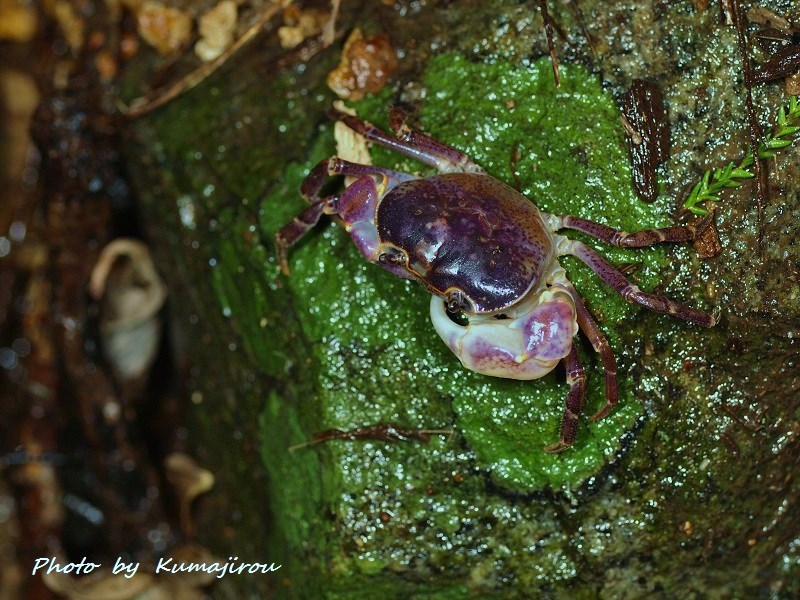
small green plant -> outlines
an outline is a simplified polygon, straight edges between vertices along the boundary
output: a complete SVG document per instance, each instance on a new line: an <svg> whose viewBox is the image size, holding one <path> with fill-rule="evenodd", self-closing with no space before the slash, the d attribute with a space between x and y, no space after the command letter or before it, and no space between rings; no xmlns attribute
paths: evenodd
<svg viewBox="0 0 800 600"><path fill-rule="evenodd" d="M754 160L752 148L748 147L746 154L739 162L732 161L726 167L707 171L701 180L695 184L684 205L689 210L695 214L705 215L708 211L700 205L708 201L719 201L721 191L725 188L735 188L741 185L740 180L752 178L756 174L751 170ZM778 113L777 124L773 131L767 134L758 146L758 154L761 159L768 159L774 157L777 151L790 145L796 139L795 135L800 129L800 101L798 96L792 96L788 105L782 106Z"/></svg>

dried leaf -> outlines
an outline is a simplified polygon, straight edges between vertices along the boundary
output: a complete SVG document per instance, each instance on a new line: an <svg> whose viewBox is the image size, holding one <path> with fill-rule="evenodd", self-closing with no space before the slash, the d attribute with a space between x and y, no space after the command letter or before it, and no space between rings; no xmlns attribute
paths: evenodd
<svg viewBox="0 0 800 600"><path fill-rule="evenodd" d="M278 34L280 41L282 47L288 49L293 48L299 45L308 38L320 33L323 27L331 18L328 12L312 9L303 10L294 4L286 8L283 12L284 25L278 29Z"/></svg>
<svg viewBox="0 0 800 600"><path fill-rule="evenodd" d="M166 457L164 463L167 479L173 487L178 498L179 506L179 516L182 530L189 536L193 536L195 527L191 515L191 505L196 497L210 490L214 484L214 476L210 471L200 468L192 457L181 453L173 453Z"/></svg>
<svg viewBox="0 0 800 600"><path fill-rule="evenodd" d="M769 9L759 6L754 6L747 11L746 16L749 22L757 24L785 32L791 32L793 29L791 22L785 17Z"/></svg>
<svg viewBox="0 0 800 600"><path fill-rule="evenodd" d="M708 259L718 255L722 249L717 230L712 220L698 235L694 241L694 247L701 259Z"/></svg>
<svg viewBox="0 0 800 600"><path fill-rule="evenodd" d="M668 121L661 92L657 85L643 80L635 80L623 99L622 114L622 121L626 134L631 162L634 187L637 194L641 199L650 202L654 201L657 195L657 189L655 173L657 165L665 161L668 157L669 131Z"/></svg>
<svg viewBox="0 0 800 600"><path fill-rule="evenodd" d="M397 61L396 52L389 39L385 34L381 34L364 38L360 30L356 28L346 41L338 67L329 74L327 80L328 86L342 99L358 100L368 93L374 93L380 90L397 67Z"/></svg>
<svg viewBox="0 0 800 600"><path fill-rule="evenodd" d="M158 50L161 54L166 55L178 50L188 42L192 28L192 18L185 12L152 0L148 0L139 7L137 14L137 27L142 38L149 44Z"/></svg>
<svg viewBox="0 0 800 600"><path fill-rule="evenodd" d="M237 19L237 4L232 0L223 0L200 17L198 27L201 38L195 45L195 53L204 61L216 60L232 42Z"/></svg>
<svg viewBox="0 0 800 600"><path fill-rule="evenodd" d="M794 44L780 49L765 63L755 66L753 74L753 82L760 83L777 80L797 73L800 69L800 44Z"/></svg>
<svg viewBox="0 0 800 600"><path fill-rule="evenodd" d="M366 139L361 135L340 121L338 119L334 125L334 136L336 143L336 155L341 158L348 161L360 164L368 165L372 164L371 156L368 149ZM346 113L356 116L356 112L348 107L340 100L333 103L334 108ZM345 176L345 185L348 186L357 178L350 176Z"/></svg>

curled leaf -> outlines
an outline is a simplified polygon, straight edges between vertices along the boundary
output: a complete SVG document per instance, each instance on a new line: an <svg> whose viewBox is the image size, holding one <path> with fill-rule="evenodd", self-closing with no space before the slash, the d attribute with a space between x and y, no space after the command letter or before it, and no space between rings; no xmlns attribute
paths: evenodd
<svg viewBox="0 0 800 600"><path fill-rule="evenodd" d="M147 247L139 240L121 238L111 242L102 251L90 275L89 292L100 304L100 330L103 337L103 347L106 358L114 369L117 377L124 382L139 378L146 374L156 355L160 339L161 325L158 314L166 299L167 289L156 270Z"/></svg>
<svg viewBox="0 0 800 600"><path fill-rule="evenodd" d="M334 126L334 136L336 143L336 155L341 158L348 161L360 164L368 165L372 165L372 159L365 138L342 122L337 120ZM349 109L341 100L333 102L334 108L355 116L355 110ZM358 178L350 176L345 176L345 185L348 186Z"/></svg>
<svg viewBox="0 0 800 600"><path fill-rule="evenodd" d="M195 498L211 489L214 484L214 476L210 471L200 468L191 456L180 453L173 453L166 457L164 463L167 479L175 491L179 505L179 518L183 532L190 537L194 535L195 525L191 515L191 506Z"/></svg>

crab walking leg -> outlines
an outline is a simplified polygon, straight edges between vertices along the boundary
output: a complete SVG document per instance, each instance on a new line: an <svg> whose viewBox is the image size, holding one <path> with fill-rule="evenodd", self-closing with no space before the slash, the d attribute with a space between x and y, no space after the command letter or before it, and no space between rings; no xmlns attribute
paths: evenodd
<svg viewBox="0 0 800 600"><path fill-rule="evenodd" d="M627 301L638 304L655 311L671 315L689 322L708 327L714 326L717 318L713 315L655 294L644 292L625 278L622 273L596 252L581 242L569 241L567 253L576 256L594 271L605 283L611 287Z"/></svg>
<svg viewBox="0 0 800 600"><path fill-rule="evenodd" d="M318 193L330 176L329 167L332 158L328 158L319 162L309 173L302 182L300 186L300 192L303 198L310 202L316 202L319 198Z"/></svg>
<svg viewBox="0 0 800 600"><path fill-rule="evenodd" d="M711 221L710 215L696 223L683 226L674 226L656 229L651 229L630 233L620 230L592 221L572 216L556 216L557 229L570 229L580 231L615 246L626 247L643 247L663 243L676 243L692 241L709 226Z"/></svg>
<svg viewBox="0 0 800 600"><path fill-rule="evenodd" d="M484 171L479 167L467 156L427 136L412 136L407 139L393 137L375 126L356 117L335 109L330 109L328 114L332 118L343 122L349 127L370 141L384 146L434 167L442 173L464 172L483 173ZM406 134L401 131L402 136Z"/></svg>
<svg viewBox="0 0 800 600"><path fill-rule="evenodd" d="M333 176L338 175L346 175L356 177L368 176L377 177L387 182L389 188L399 183L416 179L416 177L412 175L375 166L354 163L334 156L329 159L329 174Z"/></svg>
<svg viewBox="0 0 800 600"><path fill-rule="evenodd" d="M275 243L281 272L285 275L289 275L288 256L288 248L314 227L318 222L322 214L338 214L337 207L340 196L329 196L315 201L301 213L293 218L291 222L279 229L275 235Z"/></svg>
<svg viewBox="0 0 800 600"><path fill-rule="evenodd" d="M368 176L376 177L383 182L387 190L398 183L415 179L412 175L378 167L353 163L334 156L323 160L315 166L301 184L300 189L301 195L310 202L316 202L319 198L319 191L331 176L342 175L347 175L355 177Z"/></svg>
<svg viewBox="0 0 800 600"><path fill-rule="evenodd" d="M478 165L466 154L424 133L412 129L406 124L407 114L401 109L393 106L390 110L390 126L392 130L399 139L416 147L428 149L431 153L441 156L455 165L449 171L439 170L445 172L485 173L484 169Z"/></svg>
<svg viewBox="0 0 800 600"><path fill-rule="evenodd" d="M563 360L566 371L566 380L570 387L560 429L560 437L559 441L545 447L544 450L549 453L559 453L570 447L575 440L578 429L578 421L584 404L585 396L586 375L580 360L574 340L569 353Z"/></svg>
<svg viewBox="0 0 800 600"><path fill-rule="evenodd" d="M596 413L589 418L593 421L600 420L609 414L618 401L617 369L615 356L606 338L589 312L583 300L570 282L561 283L570 293L575 304L578 324L581 330L587 337L595 350L600 356L604 371L606 404Z"/></svg>

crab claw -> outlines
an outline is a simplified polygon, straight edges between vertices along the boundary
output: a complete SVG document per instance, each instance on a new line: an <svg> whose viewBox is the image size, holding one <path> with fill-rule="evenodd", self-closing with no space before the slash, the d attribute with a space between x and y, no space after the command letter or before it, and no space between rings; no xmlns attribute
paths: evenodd
<svg viewBox="0 0 800 600"><path fill-rule="evenodd" d="M514 316L507 318L483 315L469 316L467 325L458 324L448 314L448 306L442 298L434 296L431 302L431 317L435 329L450 348L468 369L485 375L524 380L538 379L548 373L569 353L577 327L575 308L569 295L560 290L556 292L546 291L514 311Z"/></svg>
<svg viewBox="0 0 800 600"><path fill-rule="evenodd" d="M570 296L566 292L548 290L539 297L539 305L530 313L520 318L525 346L525 357L535 357L540 360L559 360L567 356L572 346L573 338L578 332L575 309Z"/></svg>

